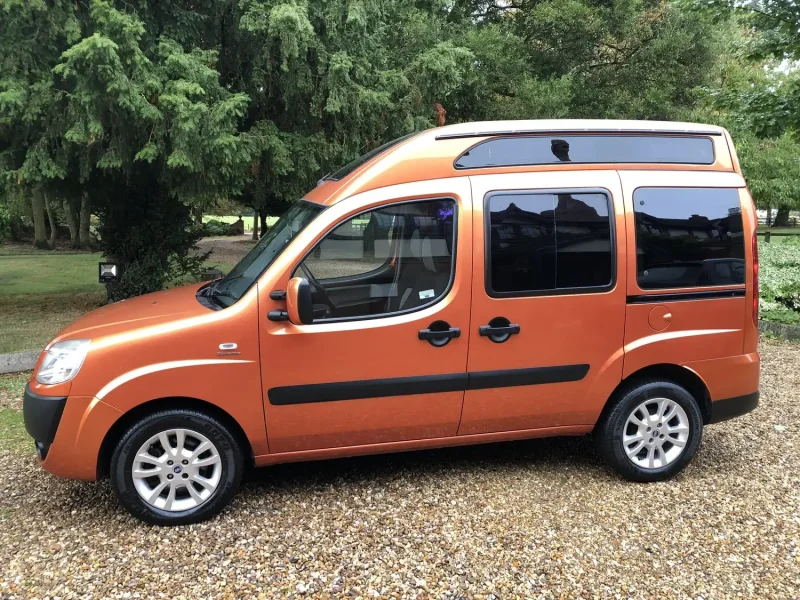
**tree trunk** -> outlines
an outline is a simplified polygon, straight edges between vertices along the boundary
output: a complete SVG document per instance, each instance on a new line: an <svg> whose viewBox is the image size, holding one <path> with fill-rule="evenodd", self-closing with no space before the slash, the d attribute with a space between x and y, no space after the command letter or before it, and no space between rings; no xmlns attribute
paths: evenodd
<svg viewBox="0 0 800 600"><path fill-rule="evenodd" d="M253 219L253 225L252 240L259 240L259 211L255 209Z"/></svg>
<svg viewBox="0 0 800 600"><path fill-rule="evenodd" d="M80 248L79 229L79 220L78 211L72 198L66 198L63 205L66 220L70 234L71 248Z"/></svg>
<svg viewBox="0 0 800 600"><path fill-rule="evenodd" d="M773 227L784 227L789 225L789 207L779 207L773 223Z"/></svg>
<svg viewBox="0 0 800 600"><path fill-rule="evenodd" d="M44 216L45 206L43 194L41 188L37 186L32 190L32 208L34 227L34 246L40 249L49 249L47 241Z"/></svg>
<svg viewBox="0 0 800 600"><path fill-rule="evenodd" d="M91 208L91 204L89 196L87 192L84 192L81 201L79 224L79 244L81 248L89 249L91 244L90 231Z"/></svg>
<svg viewBox="0 0 800 600"><path fill-rule="evenodd" d="M197 225L202 225L203 221L203 211L201 207L194 207L192 210L194 219Z"/></svg>
<svg viewBox="0 0 800 600"><path fill-rule="evenodd" d="M46 210L51 229L49 244L50 249L55 249L55 244L57 237L57 225L53 213L50 201L47 194L43 192L43 196Z"/></svg>
<svg viewBox="0 0 800 600"><path fill-rule="evenodd" d="M766 225L768 228L771 224L772 220L771 215L771 210L772 212L771 206L768 205L766 208Z"/></svg>
<svg viewBox="0 0 800 600"><path fill-rule="evenodd" d="M261 232L261 236L262 236L266 233L267 229L267 218L266 211L264 211L260 214Z"/></svg>

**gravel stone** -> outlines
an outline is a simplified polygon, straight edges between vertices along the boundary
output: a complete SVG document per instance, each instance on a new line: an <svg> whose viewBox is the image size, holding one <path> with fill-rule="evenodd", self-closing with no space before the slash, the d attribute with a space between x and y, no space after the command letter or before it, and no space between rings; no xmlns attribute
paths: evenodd
<svg viewBox="0 0 800 600"><path fill-rule="evenodd" d="M253 472L230 508L211 522L176 528L158 528L139 523L118 508L109 485L60 480L40 470L32 457L3 456L0 474L0 597L5 598L397 598L797 598L800 586L800 346L768 340L762 344L762 401L758 410L742 418L707 428L699 454L684 472L669 483L629 484L607 472L585 438L542 440L274 467Z"/></svg>

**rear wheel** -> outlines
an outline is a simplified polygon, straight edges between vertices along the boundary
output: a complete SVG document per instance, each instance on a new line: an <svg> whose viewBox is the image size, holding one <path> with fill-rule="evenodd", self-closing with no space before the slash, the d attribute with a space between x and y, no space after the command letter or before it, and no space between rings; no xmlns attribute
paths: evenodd
<svg viewBox="0 0 800 600"><path fill-rule="evenodd" d="M214 516L229 503L239 486L243 468L243 460L241 448L227 427L209 415L193 410L175 409L155 413L134 424L123 436L112 455L110 472L112 484L119 501L133 515L149 523L165 525L194 523Z"/></svg>
<svg viewBox="0 0 800 600"><path fill-rule="evenodd" d="M630 385L620 391L612 408L598 428L597 439L599 452L613 470L628 480L644 482L665 480L675 475L687 465L695 454L700 444L703 426L702 416L697 401L686 389L672 382L650 380Z"/></svg>

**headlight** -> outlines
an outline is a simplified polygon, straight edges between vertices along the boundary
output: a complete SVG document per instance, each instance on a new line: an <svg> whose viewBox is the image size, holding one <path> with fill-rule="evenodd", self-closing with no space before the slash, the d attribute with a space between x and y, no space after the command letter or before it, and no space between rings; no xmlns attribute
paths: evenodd
<svg viewBox="0 0 800 600"><path fill-rule="evenodd" d="M36 381L41 384L50 385L63 383L74 377L81 367L89 348L90 340L77 339L55 343L48 349L36 376Z"/></svg>

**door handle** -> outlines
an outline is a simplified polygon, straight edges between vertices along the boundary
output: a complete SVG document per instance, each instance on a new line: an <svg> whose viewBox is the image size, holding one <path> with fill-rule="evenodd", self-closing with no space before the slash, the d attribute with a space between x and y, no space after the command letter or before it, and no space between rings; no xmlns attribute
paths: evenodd
<svg viewBox="0 0 800 600"><path fill-rule="evenodd" d="M485 337L504 335L514 335L520 333L520 326L517 324L511 324L507 326L493 327L489 325L484 325L479 327L479 335Z"/></svg>
<svg viewBox="0 0 800 600"><path fill-rule="evenodd" d="M418 335L418 339L427 341L432 345L436 347L441 347L447 345L451 339L460 337L460 328L454 327L450 327L449 323L442 321L436 321L426 329L419 330Z"/></svg>
<svg viewBox="0 0 800 600"><path fill-rule="evenodd" d="M502 343L508 340L511 335L515 335L520 333L520 324L512 324L506 317L495 317L486 325L479 326L479 335L482 337L487 337L493 342L498 343Z"/></svg>

